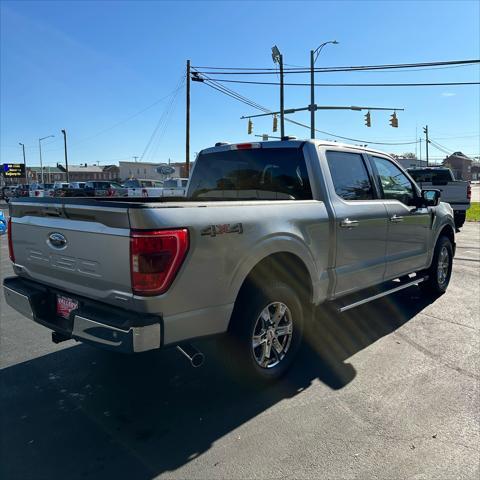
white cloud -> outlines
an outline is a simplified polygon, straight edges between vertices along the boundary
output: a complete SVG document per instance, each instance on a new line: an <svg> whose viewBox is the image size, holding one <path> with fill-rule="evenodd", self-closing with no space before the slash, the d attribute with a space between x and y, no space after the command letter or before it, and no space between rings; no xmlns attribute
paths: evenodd
<svg viewBox="0 0 480 480"><path fill-rule="evenodd" d="M442 91L441 96L446 97L451 97L456 95L456 93L448 92L443 92Z"/></svg>

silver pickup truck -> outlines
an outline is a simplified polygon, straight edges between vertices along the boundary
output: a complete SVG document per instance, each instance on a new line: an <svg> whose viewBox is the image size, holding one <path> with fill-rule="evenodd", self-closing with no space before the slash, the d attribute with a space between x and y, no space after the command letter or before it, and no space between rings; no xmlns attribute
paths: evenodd
<svg viewBox="0 0 480 480"><path fill-rule="evenodd" d="M55 342L72 339L123 352L140 352L176 345L195 365L201 363L201 355L189 342L195 338L221 334L228 358L246 374L262 379L274 379L283 374L293 360L317 306L326 302L340 312L418 283L425 293L442 294L449 284L455 247L455 228L451 206L440 202L438 190L422 190L386 153L327 141L287 141L218 145L199 152L185 197L147 201L141 198L87 198L17 199L10 203L9 250L16 276L4 279L4 292L9 305L30 319L53 330L52 337Z"/></svg>

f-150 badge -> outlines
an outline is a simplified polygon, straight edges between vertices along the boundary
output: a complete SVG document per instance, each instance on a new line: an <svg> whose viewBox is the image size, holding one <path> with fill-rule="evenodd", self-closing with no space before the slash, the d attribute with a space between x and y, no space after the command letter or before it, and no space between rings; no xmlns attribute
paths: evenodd
<svg viewBox="0 0 480 480"><path fill-rule="evenodd" d="M201 230L201 236L207 236L216 237L214 236L230 233L234 233L243 234L243 227L242 223L237 223L233 224L228 224L210 225L206 227Z"/></svg>

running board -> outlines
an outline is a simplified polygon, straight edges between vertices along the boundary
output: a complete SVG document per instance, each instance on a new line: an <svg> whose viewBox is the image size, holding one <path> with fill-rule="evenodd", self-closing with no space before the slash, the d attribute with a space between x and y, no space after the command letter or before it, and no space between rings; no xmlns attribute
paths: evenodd
<svg viewBox="0 0 480 480"><path fill-rule="evenodd" d="M338 311L341 313L383 297L418 284L427 280L428 280L428 276L423 276L425 277L417 278L415 276L415 279L406 283L404 283L395 287L379 293L374 295L352 303L338 307Z"/></svg>

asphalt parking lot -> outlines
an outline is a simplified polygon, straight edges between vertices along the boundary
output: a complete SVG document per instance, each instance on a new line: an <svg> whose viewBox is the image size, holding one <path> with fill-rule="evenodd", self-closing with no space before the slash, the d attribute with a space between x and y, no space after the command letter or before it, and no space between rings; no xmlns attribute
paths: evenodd
<svg viewBox="0 0 480 480"><path fill-rule="evenodd" d="M208 354L205 366L194 370L173 350L130 357L114 355L71 341L54 346L47 330L12 311L1 298L0 479L104 478L235 479L479 479L479 434L480 224L469 224L457 236L458 248L449 292L433 302L420 296L417 287L336 317L317 316L318 338L311 340L284 381L262 389L238 383L224 368L212 341L197 344ZM6 237L1 237L1 278L12 273L8 258Z"/></svg>

